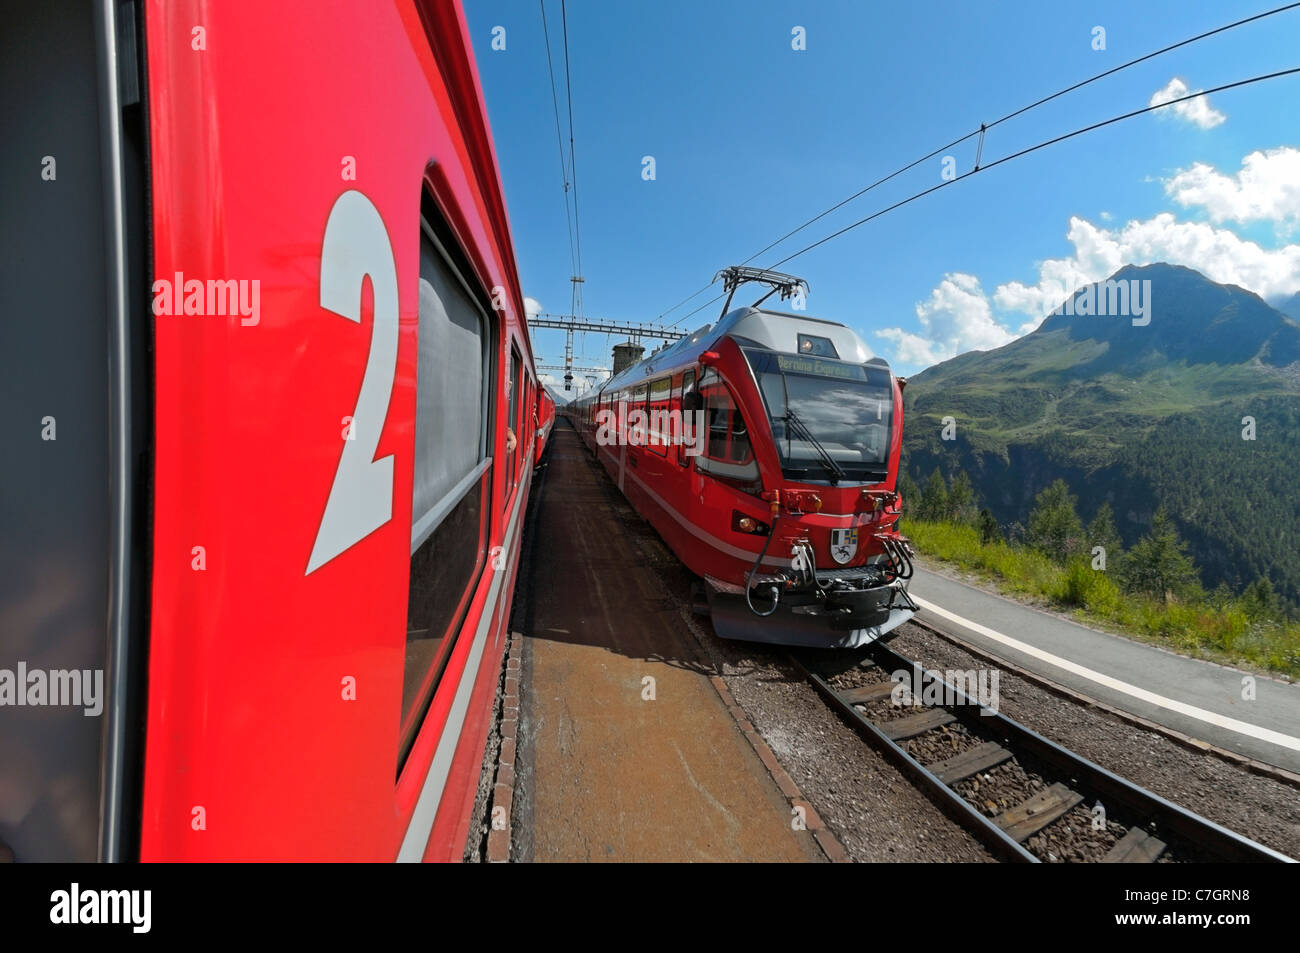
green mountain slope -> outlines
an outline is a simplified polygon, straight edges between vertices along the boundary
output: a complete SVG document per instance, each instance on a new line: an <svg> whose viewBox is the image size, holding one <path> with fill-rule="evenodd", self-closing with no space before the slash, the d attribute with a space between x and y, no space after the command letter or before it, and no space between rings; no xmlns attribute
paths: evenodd
<svg viewBox="0 0 1300 953"><path fill-rule="evenodd" d="M1300 320L1300 292L1298 292L1288 298L1273 302L1276 309L1283 314L1294 320Z"/></svg>
<svg viewBox="0 0 1300 953"><path fill-rule="evenodd" d="M1135 326L1130 317L1053 313L1033 332L995 351L968 353L911 377L905 393L904 467L921 480L937 467L949 476L963 469L1002 524L1026 523L1034 495L1060 476L1079 497L1084 520L1109 500L1126 545L1143 535L1157 506L1164 503L1188 541L1207 587L1223 582L1237 590L1265 574L1291 604L1300 604L1300 326L1247 290L1215 283L1189 268L1160 264L1120 269L1110 280L1150 282L1150 323ZM956 422L955 440L941 439L945 416ZM1242 439L1246 416L1254 419L1254 440ZM1087 288L1073 298L1076 309L1083 310Z"/></svg>

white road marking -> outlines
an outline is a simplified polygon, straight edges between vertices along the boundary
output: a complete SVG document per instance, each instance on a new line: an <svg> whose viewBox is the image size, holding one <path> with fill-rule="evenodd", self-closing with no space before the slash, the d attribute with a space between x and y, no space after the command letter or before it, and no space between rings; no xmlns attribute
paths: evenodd
<svg viewBox="0 0 1300 953"><path fill-rule="evenodd" d="M1282 747L1300 751L1300 738L1264 728L1181 702L1133 685L1058 656L960 616L913 594L912 600L925 610L1017 651L1121 693L1197 720Z"/></svg>

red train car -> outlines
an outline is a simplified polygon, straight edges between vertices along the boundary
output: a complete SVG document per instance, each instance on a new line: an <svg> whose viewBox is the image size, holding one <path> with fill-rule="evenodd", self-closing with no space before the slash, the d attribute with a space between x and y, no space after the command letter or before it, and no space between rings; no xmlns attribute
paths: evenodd
<svg viewBox="0 0 1300 953"><path fill-rule="evenodd" d="M8 405L54 431L21 447L4 505L3 568L16 572L0 591L5 669L83 672L104 682L95 707L0 708L0 841L19 859L195 860L255 858L454 861L463 855L502 657L536 441L537 382L496 162L464 19L455 0L247 2L48 2L11 10L4 35L5 170L32 186L5 207L5 282L17 308L43 321L7 322L1 357ZM26 174L48 156L46 181Z"/></svg>
<svg viewBox="0 0 1300 953"><path fill-rule="evenodd" d="M902 428L901 384L881 358L872 358L861 339L843 324L758 307L773 292L786 298L807 289L801 279L755 269L731 268L722 274L729 293L750 281L771 287L753 306L729 310L730 296L719 321L646 358L572 404L571 415L586 441L639 512L647 518L687 567L705 580L715 632L726 638L833 647L859 646L885 636L917 611L905 588L912 572L910 543L896 531L902 505L896 490Z"/></svg>
<svg viewBox="0 0 1300 953"><path fill-rule="evenodd" d="M538 388L537 403L537 433L534 463L540 464L546 445L547 440L553 427L556 415L556 403L544 386Z"/></svg>

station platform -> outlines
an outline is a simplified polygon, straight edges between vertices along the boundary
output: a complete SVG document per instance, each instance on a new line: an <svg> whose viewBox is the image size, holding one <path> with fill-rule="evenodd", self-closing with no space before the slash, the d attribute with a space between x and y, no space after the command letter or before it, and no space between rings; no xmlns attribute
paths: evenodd
<svg viewBox="0 0 1300 953"><path fill-rule="evenodd" d="M636 542L654 531L633 511L565 419L558 419L532 529L536 543L522 565L516 599L528 598L522 625L524 638L511 859L522 861L825 861L814 835L793 821L791 804L715 688L710 669L684 618L680 599Z"/></svg>

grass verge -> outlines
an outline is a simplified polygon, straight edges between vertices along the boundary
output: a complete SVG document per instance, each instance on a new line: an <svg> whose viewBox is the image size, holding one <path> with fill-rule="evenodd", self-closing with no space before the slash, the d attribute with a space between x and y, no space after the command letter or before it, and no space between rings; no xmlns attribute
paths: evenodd
<svg viewBox="0 0 1300 953"><path fill-rule="evenodd" d="M903 528L920 555L973 571L1005 593L1040 600L1085 622L1186 654L1232 664L1242 664L1300 679L1300 623L1276 619L1251 619L1239 600L1164 603L1154 598L1123 592L1114 579L1081 560L1059 565L1037 550L1001 541L982 543L975 527L943 522L925 522L908 519Z"/></svg>

